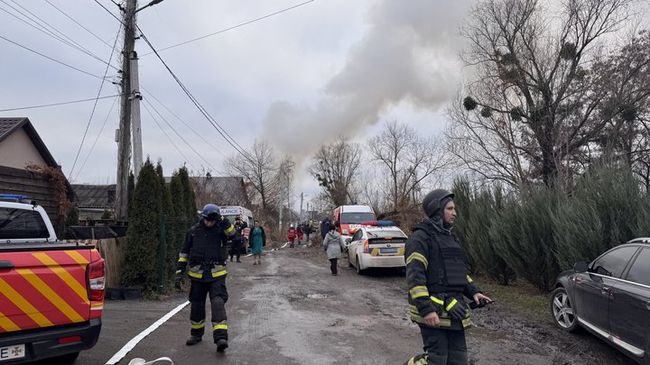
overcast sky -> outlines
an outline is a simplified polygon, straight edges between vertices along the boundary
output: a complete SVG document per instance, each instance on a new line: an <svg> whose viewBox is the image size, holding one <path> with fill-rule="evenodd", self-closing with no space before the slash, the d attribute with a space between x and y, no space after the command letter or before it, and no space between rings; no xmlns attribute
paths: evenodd
<svg viewBox="0 0 650 365"><path fill-rule="evenodd" d="M445 124L444 107L456 93L461 77L459 27L472 0L315 0L289 11L195 42L160 52L161 56L200 102L242 146L249 146L257 138L268 138L279 152L290 154L299 162L308 161L308 156L324 144L343 134L361 142L378 132L386 120L398 120L409 124L426 135L439 134ZM193 170L222 170L223 157L235 153L193 106L141 39L135 47L140 55L140 80L143 97L142 120L144 155L156 160L160 158L167 173L185 163ZM0 0L0 36L99 77L104 74L105 64L35 29L8 14L37 16L103 60L108 60L120 23L92 0ZM118 105L113 105L114 97L99 101L75 170L69 174L93 106L92 102L38 109L0 112L0 116L28 116L69 179L76 183L113 183L115 179L117 146L113 139L118 123ZM159 49L224 29L301 3L306 0L191 0L167 0L138 14L138 23L155 47ZM102 80L61 65L0 39L0 109L92 98L97 94ZM297 174L296 195L303 191L312 197L317 191L317 184L301 168ZM101 95L118 94L114 69L110 68ZM202 154L207 164L157 116L155 110L161 113L196 151ZM99 36L100 41L50 5L48 1ZM118 16L120 12L110 0L97 0ZM167 111L155 98L190 125L193 132ZM147 110L152 105L161 130ZM115 53L111 64L119 65ZM173 140L177 148L172 145L165 133Z"/></svg>

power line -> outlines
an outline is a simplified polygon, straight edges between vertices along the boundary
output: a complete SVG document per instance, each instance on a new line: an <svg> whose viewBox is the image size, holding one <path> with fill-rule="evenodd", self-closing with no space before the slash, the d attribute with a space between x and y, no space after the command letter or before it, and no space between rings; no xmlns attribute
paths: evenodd
<svg viewBox="0 0 650 365"><path fill-rule="evenodd" d="M92 101L104 99L112 98L117 97L122 95L120 94L116 94L114 95L102 96L98 98L94 97L92 98L76 100L64 102L53 103L28 106L19 107L4 109L0 109L0 112L7 112L11 111L24 110L42 108L57 106L67 105L72 104Z"/></svg>
<svg viewBox="0 0 650 365"><path fill-rule="evenodd" d="M94 141L88 153L86 153L85 158L82 164L78 170L77 174L74 178L75 182L81 174L89 158L92 154L97 143L103 132L111 114L115 106L118 99L115 98L103 123L101 128Z"/></svg>
<svg viewBox="0 0 650 365"><path fill-rule="evenodd" d="M125 25L124 24L121 19L120 19L107 8L100 2L98 0L94 0L95 2L96 3L101 7L114 18L123 25Z"/></svg>
<svg viewBox="0 0 650 365"><path fill-rule="evenodd" d="M143 105L149 104L149 105L160 118L160 119L164 121L169 127L188 147L190 149L202 160L206 163L206 165L214 170L216 170L212 164L204 158L204 156L197 151L180 133L178 133L171 123L150 103L144 99L145 103Z"/></svg>
<svg viewBox="0 0 650 365"><path fill-rule="evenodd" d="M96 34L83 25L71 16L48 0L44 1L53 7L62 14L86 31L100 41L109 47L111 47L110 43L107 42Z"/></svg>
<svg viewBox="0 0 650 365"><path fill-rule="evenodd" d="M1 35L0 34L0 38L19 47L34 53L49 60L57 63L77 71L96 78L102 79L102 77L81 69L68 64L62 61L53 58L35 50L21 44L17 42L11 40Z"/></svg>
<svg viewBox="0 0 650 365"><path fill-rule="evenodd" d="M174 48L190 43L222 33L259 21L294 9L308 4L313 2L316 0L309 0L290 7L282 9L254 19L246 21L230 27L202 36L195 38L173 45L162 48L157 50L159 52L165 51ZM149 52L145 56L153 53L155 52Z"/></svg>
<svg viewBox="0 0 650 365"><path fill-rule="evenodd" d="M139 27L138 28L142 38L152 50L167 70L192 102L203 115L224 139L228 143L240 154L251 162L253 160L247 154L243 148L239 145L235 139L230 136L227 132L207 111L190 92L162 58Z"/></svg>
<svg viewBox="0 0 650 365"><path fill-rule="evenodd" d="M31 23L24 19L19 17L3 8L0 9L13 17L35 29L58 41L95 59L103 63L108 63L95 54L72 39L64 33L21 5L12 0L10 0L33 17L31 17L18 9L9 4L4 0L0 0L3 3L25 18L32 22ZM115 70L117 68L111 65Z"/></svg>
<svg viewBox="0 0 650 365"><path fill-rule="evenodd" d="M213 149L221 155L225 157L225 153L216 147L216 145L206 140L204 136L197 132L191 125L181 118L162 102L148 90L146 88L142 87L143 90L160 105L165 109L173 116L182 123L191 131L204 142Z"/></svg>
<svg viewBox="0 0 650 365"><path fill-rule="evenodd" d="M194 169L193 165L187 157L179 148L174 142L167 132L163 129L161 125L153 115L153 114L149 108L143 103L144 108L158 127L160 131L164 134L172 145L177 151L184 159L186 163L190 164L193 170Z"/></svg>
<svg viewBox="0 0 650 365"><path fill-rule="evenodd" d="M106 66L104 71L104 75L101 81L99 89L89 118L82 138L77 152L71 169L70 170L68 176L72 176L72 172L73 172L79 157L81 151L96 109L99 98L105 82L105 78L108 72L109 66L114 54L117 43L121 29L119 26L109 57L109 61Z"/></svg>

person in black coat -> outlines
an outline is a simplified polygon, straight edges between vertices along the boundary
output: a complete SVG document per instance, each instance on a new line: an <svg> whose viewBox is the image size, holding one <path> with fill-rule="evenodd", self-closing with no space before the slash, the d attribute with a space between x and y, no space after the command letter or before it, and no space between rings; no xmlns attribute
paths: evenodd
<svg viewBox="0 0 650 365"><path fill-rule="evenodd" d="M428 217L425 221L414 226L413 231L406 244L406 277L409 291L408 298L411 320L419 325L423 341L425 353L412 358L408 363L435 365L468 365L467 348L464 330L471 326L470 310L465 302L466 298L481 306L493 301L482 293L467 274L465 253L452 229L457 215L452 193L442 189L437 189L427 194L423 201L423 208Z"/></svg>
<svg viewBox="0 0 650 365"><path fill-rule="evenodd" d="M330 230L331 222L329 218L327 217L325 217L321 222L320 228L321 238L324 239L327 234Z"/></svg>

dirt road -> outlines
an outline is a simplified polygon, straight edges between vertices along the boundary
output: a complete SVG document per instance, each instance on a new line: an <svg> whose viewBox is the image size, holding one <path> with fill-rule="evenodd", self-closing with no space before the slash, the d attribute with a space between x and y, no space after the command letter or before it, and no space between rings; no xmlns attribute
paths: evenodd
<svg viewBox="0 0 650 365"><path fill-rule="evenodd" d="M227 364L400 364L421 350L421 341L417 327L409 321L405 313L406 288L404 276L397 272L358 276L341 261L339 276L330 276L327 260L319 249L301 247L276 251L264 257L262 266L254 266L248 257L240 264L229 264L228 284L230 296L227 306L230 328L230 347L225 355L217 354L209 336L197 346L187 347L184 342L189 333L189 305L139 343L125 358L141 357L149 360L161 356L169 356L179 365L216 363ZM630 364L625 357L590 335L567 335L548 325L531 323L508 312L504 303L497 303L488 309L474 313L477 327L468 332L471 364ZM121 346L172 308L186 300L180 295L163 302L108 302L100 341L95 348L81 355L78 364L104 364Z"/></svg>

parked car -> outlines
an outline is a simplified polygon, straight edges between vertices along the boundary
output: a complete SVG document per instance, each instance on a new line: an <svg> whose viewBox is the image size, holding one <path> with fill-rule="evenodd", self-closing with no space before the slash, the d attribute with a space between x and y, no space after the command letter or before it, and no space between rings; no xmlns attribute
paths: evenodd
<svg viewBox="0 0 650 365"><path fill-rule="evenodd" d="M394 268L405 267L405 262L404 255L407 236L402 230L391 223L385 223L383 224L376 222L364 222L363 226L357 228L353 236L346 240L348 255L348 262L350 266L355 268L358 274L369 268Z"/></svg>
<svg viewBox="0 0 650 365"><path fill-rule="evenodd" d="M572 332L581 327L604 339L638 362L646 365L650 365L650 238L639 238L613 248L603 254L590 263L584 262L575 263L573 270L562 272L557 279L556 288L552 294L550 305L554 321L561 329Z"/></svg>
<svg viewBox="0 0 650 365"><path fill-rule="evenodd" d="M47 358L48 364L64 364L73 363L81 351L93 347L96 343L100 334L104 297L104 261L97 250L91 245L58 241L52 225L44 209L35 203L23 203L24 196L0 194L0 364L19 364Z"/></svg>

